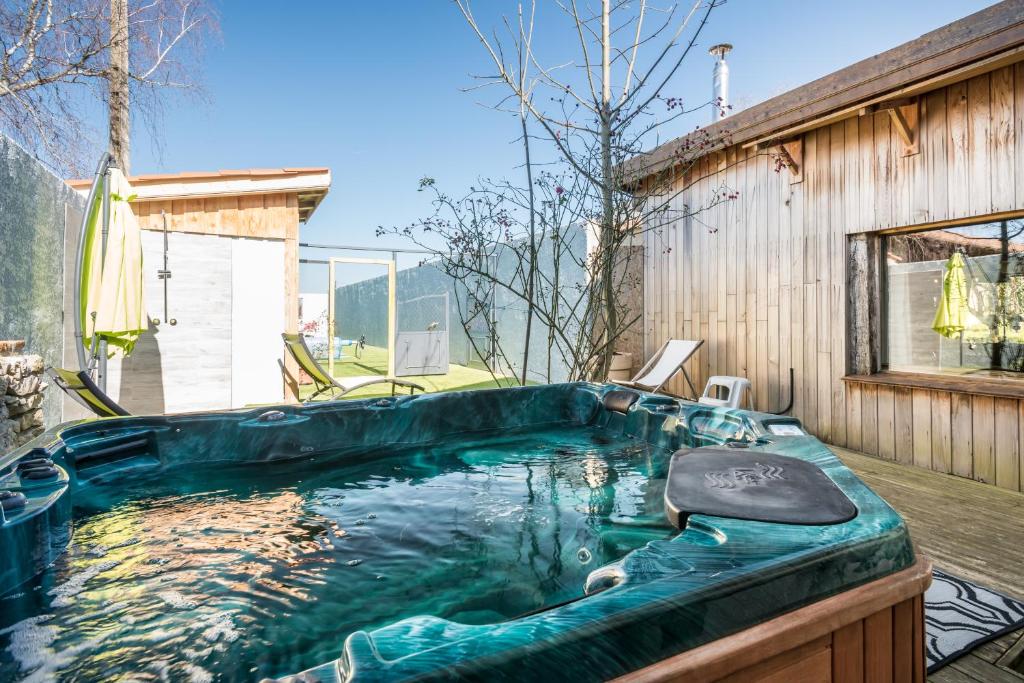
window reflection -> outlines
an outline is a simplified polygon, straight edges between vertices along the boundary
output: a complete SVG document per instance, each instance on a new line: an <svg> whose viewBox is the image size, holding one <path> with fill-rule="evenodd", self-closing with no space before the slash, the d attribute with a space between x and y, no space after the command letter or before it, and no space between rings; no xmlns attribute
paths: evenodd
<svg viewBox="0 0 1024 683"><path fill-rule="evenodd" d="M1024 370L1024 220L1014 219L995 222L892 236L885 238L886 267L885 298L885 361L890 370L1018 378Z"/></svg>

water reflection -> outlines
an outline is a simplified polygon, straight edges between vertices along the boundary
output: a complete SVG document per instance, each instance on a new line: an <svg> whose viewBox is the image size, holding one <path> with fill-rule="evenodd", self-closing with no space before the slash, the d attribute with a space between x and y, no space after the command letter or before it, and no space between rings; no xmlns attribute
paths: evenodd
<svg viewBox="0 0 1024 683"><path fill-rule="evenodd" d="M672 534L661 512L659 487L668 453L652 452L647 445L582 429L441 445L342 466L329 460L242 468L164 473L105 486L84 502L72 546L54 567L16 597L0 601L0 680L57 676L91 680L100 678L249 680L292 673L337 657L344 636L355 630L377 627L411 615L430 614L468 623L492 623L580 596L588 574L650 540Z"/></svg>

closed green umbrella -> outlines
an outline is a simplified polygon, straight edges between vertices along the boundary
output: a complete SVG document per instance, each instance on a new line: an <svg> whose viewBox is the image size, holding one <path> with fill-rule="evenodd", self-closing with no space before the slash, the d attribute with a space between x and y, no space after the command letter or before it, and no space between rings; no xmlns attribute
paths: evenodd
<svg viewBox="0 0 1024 683"><path fill-rule="evenodd" d="M961 253L956 252L946 262L942 285L942 294L939 300L939 305L931 328L942 336L949 338L957 338L967 327L972 317L968 309L968 287L964 260Z"/></svg>
<svg viewBox="0 0 1024 683"><path fill-rule="evenodd" d="M130 354L138 338L148 327L143 290L141 233L129 203L132 198L130 185L119 169L110 168L110 218L105 250L101 248L101 236L99 201L89 208L90 213L86 228L85 245L81 275L82 307L82 327L88 340L94 336L107 343L108 356L125 356Z"/></svg>

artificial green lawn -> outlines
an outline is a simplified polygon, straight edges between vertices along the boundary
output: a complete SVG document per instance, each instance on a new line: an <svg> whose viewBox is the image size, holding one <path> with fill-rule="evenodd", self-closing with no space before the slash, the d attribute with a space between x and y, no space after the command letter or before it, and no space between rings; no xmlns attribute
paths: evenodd
<svg viewBox="0 0 1024 683"><path fill-rule="evenodd" d="M399 378L422 385L429 393L438 392L496 388L519 385L517 380L499 376L497 380L487 370L451 364L448 373L444 375L411 376ZM343 359L335 361L334 376L339 378L378 375L384 377L387 373L387 350L380 347L365 346L359 359L347 355L353 347L346 347ZM391 386L386 384L379 384L370 386L345 394L344 399L371 398L391 395ZM300 400L306 401L316 391L312 384L300 386ZM317 360L326 372L329 367L326 357ZM326 391L316 399L325 400L331 397ZM407 390L399 387L398 391L404 394Z"/></svg>

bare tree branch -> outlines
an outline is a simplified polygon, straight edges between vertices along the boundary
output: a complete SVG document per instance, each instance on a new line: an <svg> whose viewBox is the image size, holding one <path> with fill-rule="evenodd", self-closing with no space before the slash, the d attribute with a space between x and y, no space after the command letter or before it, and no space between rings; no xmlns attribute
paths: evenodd
<svg viewBox="0 0 1024 683"><path fill-rule="evenodd" d="M146 121L156 121L165 101L161 90L200 92L197 76L205 44L217 34L217 19L205 0L129 0L127 29L111 29L109 0L7 0L0 4L0 128L59 173L78 173L91 166L101 145L97 143L99 128L82 119L88 99L107 99L106 84L111 75L111 48L127 37L132 110Z"/></svg>

